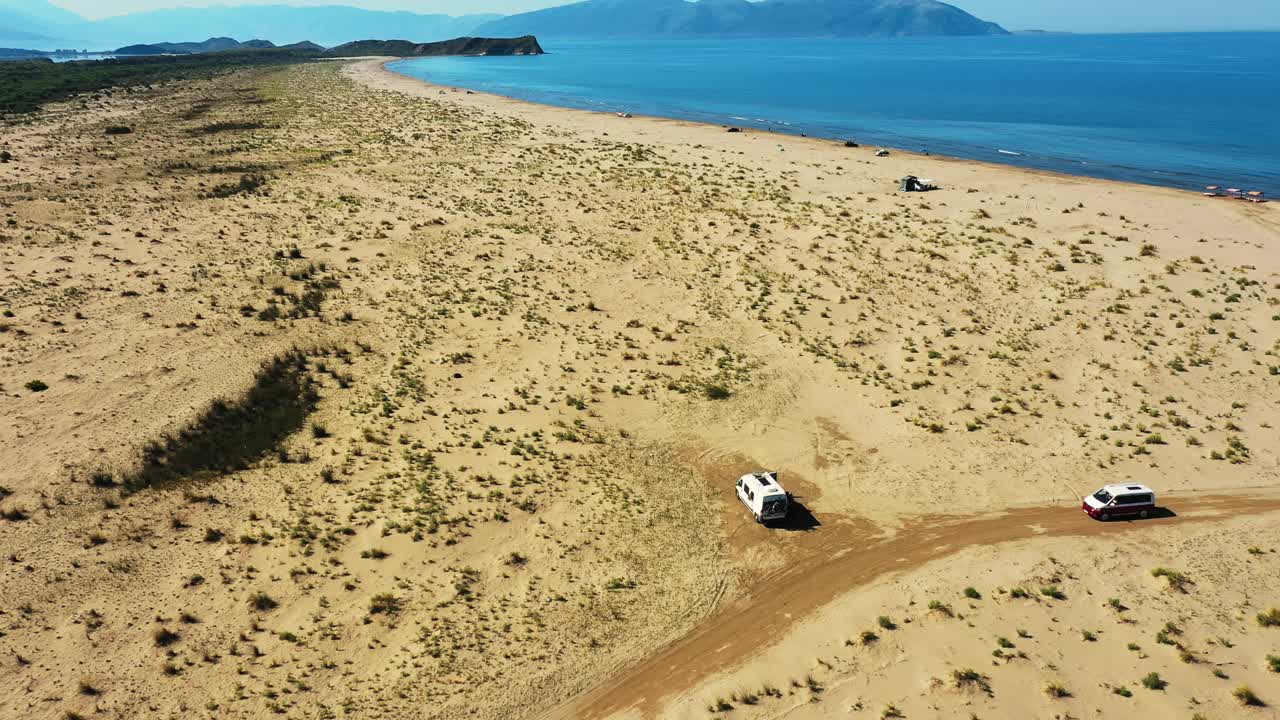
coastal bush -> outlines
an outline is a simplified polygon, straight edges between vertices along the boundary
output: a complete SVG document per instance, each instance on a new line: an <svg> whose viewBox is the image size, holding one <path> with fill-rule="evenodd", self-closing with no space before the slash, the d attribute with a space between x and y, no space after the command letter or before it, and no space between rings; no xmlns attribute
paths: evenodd
<svg viewBox="0 0 1280 720"><path fill-rule="evenodd" d="M276 609L279 603L264 591L259 591L252 594L249 598L249 604L252 609L261 612L265 612Z"/></svg>
<svg viewBox="0 0 1280 720"><path fill-rule="evenodd" d="M264 123L256 121L225 121L206 125L195 129L190 132L194 135L210 135L225 132L230 132L254 130L261 129L267 127Z"/></svg>
<svg viewBox="0 0 1280 720"><path fill-rule="evenodd" d="M977 688L989 694L991 693L990 681L988 677L971 668L953 670L952 675L952 680L956 687L960 689L971 688Z"/></svg>
<svg viewBox="0 0 1280 720"><path fill-rule="evenodd" d="M237 182L216 185L207 193L207 197L218 199L233 197L238 195L249 194L258 190L266 184L268 180L265 175L259 173L243 174Z"/></svg>
<svg viewBox="0 0 1280 720"><path fill-rule="evenodd" d="M38 393L46 390L50 387L44 382L38 379L27 382L24 386L29 390Z"/></svg>
<svg viewBox="0 0 1280 720"><path fill-rule="evenodd" d="M306 356L296 350L266 362L256 374L249 389L234 400L215 399L189 426L149 444L143 449L140 465L125 474L123 484L131 491L208 473L230 472L243 469L272 452L281 440L301 428L320 398L308 370Z"/></svg>
<svg viewBox="0 0 1280 720"><path fill-rule="evenodd" d="M1248 685L1242 685L1233 690L1232 695L1242 706L1262 707L1266 705L1261 699Z"/></svg>
<svg viewBox="0 0 1280 720"><path fill-rule="evenodd" d="M1066 595L1055 585L1048 585L1040 588L1041 594L1047 597L1058 600L1066 600Z"/></svg>
<svg viewBox="0 0 1280 720"><path fill-rule="evenodd" d="M91 62L54 63L47 60L11 61L0 64L0 114L17 114L33 112L46 103L112 87L146 86L173 80L207 77L247 67L274 66L304 62L316 56L315 52L291 50L247 50L174 56L115 58Z"/></svg>
<svg viewBox="0 0 1280 720"><path fill-rule="evenodd" d="M1188 575L1180 571L1162 567L1157 567L1151 570L1152 576L1158 578L1164 578L1167 582L1169 588L1177 590L1181 592L1186 592L1188 586L1194 584Z"/></svg>
<svg viewBox="0 0 1280 720"><path fill-rule="evenodd" d="M1071 692L1063 685L1057 682L1050 682L1044 687L1045 694L1054 699L1059 699L1071 697Z"/></svg>
<svg viewBox="0 0 1280 720"><path fill-rule="evenodd" d="M402 602L398 597L391 593L380 593L372 597L369 604L369 614L383 614L392 615L398 613L402 607Z"/></svg>
<svg viewBox="0 0 1280 720"><path fill-rule="evenodd" d="M708 712L727 712L733 710L734 706L728 702L724 697L718 697L708 705Z"/></svg>
<svg viewBox="0 0 1280 720"><path fill-rule="evenodd" d="M705 392L707 398L713 400L722 400L730 397L732 393L727 387L717 384L706 385Z"/></svg>
<svg viewBox="0 0 1280 720"><path fill-rule="evenodd" d="M1156 672L1151 672L1142 678L1141 682L1144 687L1153 691L1159 691L1164 689L1168 683Z"/></svg>
<svg viewBox="0 0 1280 720"><path fill-rule="evenodd" d="M152 635L154 644L158 647L166 647L176 642L181 638L178 634L162 626L156 629Z"/></svg>
<svg viewBox="0 0 1280 720"><path fill-rule="evenodd" d="M1265 627L1280 627L1280 608L1273 607L1268 610L1257 615L1257 621L1260 626Z"/></svg>

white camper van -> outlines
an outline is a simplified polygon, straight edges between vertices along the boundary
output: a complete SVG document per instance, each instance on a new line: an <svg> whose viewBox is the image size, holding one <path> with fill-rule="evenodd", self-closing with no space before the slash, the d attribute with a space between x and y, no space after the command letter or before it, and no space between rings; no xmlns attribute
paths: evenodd
<svg viewBox="0 0 1280 720"><path fill-rule="evenodd" d="M736 483L737 496L749 509L758 523L785 519L788 512L790 503L790 496L777 482L777 472L760 472L742 476Z"/></svg>

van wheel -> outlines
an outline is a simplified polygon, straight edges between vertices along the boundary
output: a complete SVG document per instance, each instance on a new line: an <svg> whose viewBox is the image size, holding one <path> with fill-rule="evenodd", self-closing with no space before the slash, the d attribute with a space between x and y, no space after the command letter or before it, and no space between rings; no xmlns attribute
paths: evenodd
<svg viewBox="0 0 1280 720"><path fill-rule="evenodd" d="M1109 513L1103 513L1099 515L1099 519L1104 522L1105 522L1109 521L1111 517Z"/></svg>
<svg viewBox="0 0 1280 720"><path fill-rule="evenodd" d="M755 515L755 522L758 524L762 524L762 519L760 515Z"/></svg>
<svg viewBox="0 0 1280 720"><path fill-rule="evenodd" d="M1149 517L1150 513L1148 510L1144 510L1139 513L1139 517L1142 519L1146 519Z"/></svg>

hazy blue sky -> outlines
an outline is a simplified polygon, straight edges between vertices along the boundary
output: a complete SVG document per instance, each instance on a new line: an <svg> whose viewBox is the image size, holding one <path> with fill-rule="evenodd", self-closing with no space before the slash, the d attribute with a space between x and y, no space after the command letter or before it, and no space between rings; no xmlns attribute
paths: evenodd
<svg viewBox="0 0 1280 720"><path fill-rule="evenodd" d="M995 21L1011 29L1034 28L1083 32L1096 31L1258 29L1280 29L1280 0L1232 0L1228 2L1205 0L958 0L953 3L985 19ZM140 10L182 6L257 4L324 5L348 4L374 9L400 9L418 12L459 14L493 12L510 13L563 4L569 0L223 0L216 2L205 0L52 0L57 4L91 18L95 18Z"/></svg>

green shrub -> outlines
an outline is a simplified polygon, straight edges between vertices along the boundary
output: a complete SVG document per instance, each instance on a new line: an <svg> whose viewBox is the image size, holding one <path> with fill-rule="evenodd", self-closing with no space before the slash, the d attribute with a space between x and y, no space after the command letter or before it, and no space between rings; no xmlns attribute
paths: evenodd
<svg viewBox="0 0 1280 720"><path fill-rule="evenodd" d="M1232 695L1241 705L1257 707L1262 707L1266 705L1254 692L1248 685L1242 685L1233 690Z"/></svg>
<svg viewBox="0 0 1280 720"><path fill-rule="evenodd" d="M1142 678L1141 683L1144 687L1150 690L1157 691L1163 690L1167 686L1167 682L1163 680L1157 672L1151 672Z"/></svg>
<svg viewBox="0 0 1280 720"><path fill-rule="evenodd" d="M1158 567L1151 570L1152 577L1163 578L1168 582L1168 587L1182 592L1186 592L1187 586L1194 584L1190 577L1180 571L1162 567Z"/></svg>
<svg viewBox="0 0 1280 720"><path fill-rule="evenodd" d="M1050 682L1045 686L1044 691L1050 698L1059 699L1071 697L1071 692L1063 685L1057 682Z"/></svg>
<svg viewBox="0 0 1280 720"><path fill-rule="evenodd" d="M1048 585L1040 588L1040 593L1045 596L1058 600L1066 600L1066 595L1058 587L1057 585Z"/></svg>
<svg viewBox="0 0 1280 720"><path fill-rule="evenodd" d="M705 392L707 398L713 400L721 400L729 398L733 393L725 386L716 384L706 385Z"/></svg>
<svg viewBox="0 0 1280 720"><path fill-rule="evenodd" d="M957 688L962 688L975 687L987 693L991 692L990 682L988 677L971 668L965 668L952 671L952 678L954 683Z"/></svg>
<svg viewBox="0 0 1280 720"><path fill-rule="evenodd" d="M369 606L369 614L383 614L392 615L398 613L402 606L402 601L392 593L380 593L371 598Z"/></svg>
<svg viewBox="0 0 1280 720"><path fill-rule="evenodd" d="M278 607L278 602L265 592L259 591L251 595L249 599L249 604L252 609L262 612L273 610Z"/></svg>

